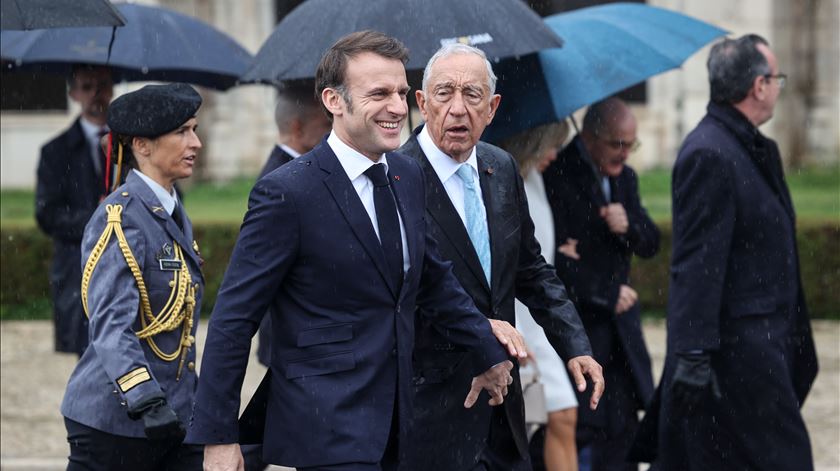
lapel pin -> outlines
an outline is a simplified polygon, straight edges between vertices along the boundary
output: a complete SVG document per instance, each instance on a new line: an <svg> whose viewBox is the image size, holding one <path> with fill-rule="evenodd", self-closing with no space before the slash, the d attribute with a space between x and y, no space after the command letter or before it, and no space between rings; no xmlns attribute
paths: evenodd
<svg viewBox="0 0 840 471"><path fill-rule="evenodd" d="M152 207L153 212L155 212L156 213L164 210L164 208L157 206L153 206L155 207Z"/></svg>
<svg viewBox="0 0 840 471"><path fill-rule="evenodd" d="M398 181L400 180L400 176L398 175L394 175L394 180Z"/></svg>

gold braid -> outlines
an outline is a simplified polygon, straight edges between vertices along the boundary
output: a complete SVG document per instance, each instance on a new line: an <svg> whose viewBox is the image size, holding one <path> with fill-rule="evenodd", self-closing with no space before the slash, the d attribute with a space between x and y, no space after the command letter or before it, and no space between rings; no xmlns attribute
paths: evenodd
<svg viewBox="0 0 840 471"><path fill-rule="evenodd" d="M142 328L136 334L138 338L146 340L154 353L164 361L172 361L180 356L178 378L189 348L194 344L195 340L191 334L195 304L195 293L197 286L192 284L192 277L180 246L173 241L175 258L181 262L181 268L173 273L173 278L169 283L172 291L168 300L158 315L153 315L148 294L141 270L128 244L121 226L122 205L116 204L106 205L107 219L106 227L90 254L83 271L81 291L82 302L85 314L89 317L88 304L88 289L93 272L110 240L112 234L116 234L119 247L136 282L140 297L141 322ZM163 332L175 330L179 326L183 326L180 345L174 352L164 353L154 342L153 336Z"/></svg>

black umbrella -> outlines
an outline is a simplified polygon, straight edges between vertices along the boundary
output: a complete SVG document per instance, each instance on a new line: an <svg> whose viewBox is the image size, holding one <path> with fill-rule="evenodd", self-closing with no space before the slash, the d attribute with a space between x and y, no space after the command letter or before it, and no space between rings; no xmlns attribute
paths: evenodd
<svg viewBox="0 0 840 471"><path fill-rule="evenodd" d="M522 0L343 0L308 0L300 5L282 20L260 49L250 69L242 78L242 82L256 82L277 84L282 81L313 77L322 54L339 38L352 32L369 29L379 31L399 39L408 47L410 54L409 70L422 69L430 57L445 43L459 42L473 45L483 50L491 60L528 54L541 49L561 47L562 42Z"/></svg>
<svg viewBox="0 0 840 471"><path fill-rule="evenodd" d="M1 0L0 5L0 30L26 30L67 27L108 26L121 26L125 25L125 20L108 0Z"/></svg>
<svg viewBox="0 0 840 471"><path fill-rule="evenodd" d="M113 50L109 58L109 46L111 42L111 28L66 28L31 31L3 31L0 35L0 57L15 67L37 71L66 74L72 64L79 63L111 66L116 81L179 81L224 90L236 84L238 77L247 69L252 56L233 39L210 25L192 17L163 8L136 4L116 4L127 20L126 26L119 28L113 40Z"/></svg>

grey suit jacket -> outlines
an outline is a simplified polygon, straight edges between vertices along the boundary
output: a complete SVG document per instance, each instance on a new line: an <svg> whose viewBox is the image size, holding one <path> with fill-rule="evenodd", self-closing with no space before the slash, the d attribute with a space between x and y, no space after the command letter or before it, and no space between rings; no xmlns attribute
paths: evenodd
<svg viewBox="0 0 840 471"><path fill-rule="evenodd" d="M189 349L180 378L175 380L181 357L165 362L152 351L147 341L138 339L135 332L141 329L140 297L136 282L118 245L116 235L112 236L92 274L88 295L90 347L85 351L70 378L61 408L65 417L101 431L121 436L144 437L143 421L131 421L127 415L127 408L162 392L183 423L188 425L192 412L193 399L197 384L195 369L195 346ZM163 208L151 189L137 175L130 173L125 183L102 202L86 227L82 244L82 267L107 225L106 205L123 205L121 225L129 246L142 272L153 314L157 314L169 300L174 271L162 270L160 260L173 259L171 253L175 245L180 246L191 274L196 299L191 336L195 337L204 287L199 256L195 249L190 221L185 215L183 233ZM182 332L181 327L155 335L152 339L165 354L179 349Z"/></svg>

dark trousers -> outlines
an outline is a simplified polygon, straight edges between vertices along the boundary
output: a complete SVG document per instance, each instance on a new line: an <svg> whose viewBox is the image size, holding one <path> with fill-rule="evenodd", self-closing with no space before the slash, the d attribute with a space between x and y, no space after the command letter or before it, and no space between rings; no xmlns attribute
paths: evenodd
<svg viewBox="0 0 840 471"><path fill-rule="evenodd" d="M103 432L65 418L65 424L70 451L69 462L66 471L109 471L113 470L128 471L201 471L203 466L203 446L182 444L178 442L154 441L143 438L122 437Z"/></svg>
<svg viewBox="0 0 840 471"><path fill-rule="evenodd" d="M477 464L472 471L531 471L532 467L529 458L521 456L515 442L503 406L493 407L490 430L486 447L483 451Z"/></svg>

